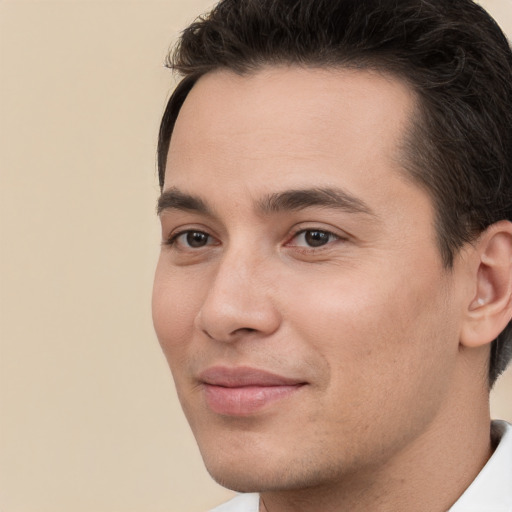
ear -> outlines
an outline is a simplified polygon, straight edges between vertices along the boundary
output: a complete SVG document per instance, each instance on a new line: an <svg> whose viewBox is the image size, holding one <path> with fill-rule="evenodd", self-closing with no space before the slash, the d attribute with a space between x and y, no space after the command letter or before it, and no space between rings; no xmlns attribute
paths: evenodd
<svg viewBox="0 0 512 512"><path fill-rule="evenodd" d="M478 259L476 267L476 271L472 277L474 281L474 293L468 305L461 333L460 343L467 347L476 347L491 343L503 330L512 318L512 222L506 221L501 221L488 227L481 235L474 245L475 255Z"/></svg>

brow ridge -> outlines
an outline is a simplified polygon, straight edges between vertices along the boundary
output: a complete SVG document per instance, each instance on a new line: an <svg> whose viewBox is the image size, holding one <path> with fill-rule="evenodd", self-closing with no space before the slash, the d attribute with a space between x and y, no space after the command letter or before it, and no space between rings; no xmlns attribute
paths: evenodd
<svg viewBox="0 0 512 512"><path fill-rule="evenodd" d="M311 189L297 189L274 193L258 202L258 209L265 213L277 213L283 211L293 211L300 210L312 207L319 207L339 209L351 213L362 213L374 216L372 209L365 202L349 193L339 188L313 188Z"/></svg>
<svg viewBox="0 0 512 512"><path fill-rule="evenodd" d="M167 190L163 191L158 199L157 206L157 214L159 215L166 210L183 210L193 212L195 212L206 215L212 215L210 208L208 206L200 197L185 193L174 187Z"/></svg>
<svg viewBox="0 0 512 512"><path fill-rule="evenodd" d="M374 216L374 212L365 202L340 188L317 188L295 189L272 193L256 202L256 210L265 215L289 211L296 211L314 207L338 209L350 213L361 213ZM213 216L213 212L202 198L183 192L174 187L163 192L158 200L156 212L160 215L163 211L172 209L190 211L206 215Z"/></svg>

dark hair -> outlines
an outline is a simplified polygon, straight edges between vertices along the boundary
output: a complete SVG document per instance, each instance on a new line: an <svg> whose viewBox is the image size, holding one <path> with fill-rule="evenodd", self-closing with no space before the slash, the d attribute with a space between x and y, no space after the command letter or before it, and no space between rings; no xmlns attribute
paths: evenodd
<svg viewBox="0 0 512 512"><path fill-rule="evenodd" d="M163 188L166 160L173 128L182 105L198 78L213 70L228 69L240 74L253 72L265 65L291 64L308 67L347 67L379 70L400 78L410 85L418 97L418 114L404 144L405 168L414 181L428 192L436 208L436 227L439 246L446 267L451 269L455 252L492 224L503 219L512 220L512 53L506 38L494 20L472 0L223 0L208 14L199 18L185 30L168 59L167 65L184 76L169 101L161 123L158 148L159 185ZM512 357L512 322L492 343L488 381L493 384Z"/></svg>

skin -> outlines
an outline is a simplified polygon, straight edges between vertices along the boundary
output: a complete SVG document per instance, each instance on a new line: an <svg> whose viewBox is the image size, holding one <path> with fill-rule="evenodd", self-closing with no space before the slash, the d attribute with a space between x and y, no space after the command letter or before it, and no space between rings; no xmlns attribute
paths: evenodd
<svg viewBox="0 0 512 512"><path fill-rule="evenodd" d="M456 257L452 270L444 268L436 241L432 202L425 192L408 179L400 164L400 144L409 127L417 99L407 86L391 77L369 71L303 69L295 67L269 67L243 77L224 70L207 74L198 81L182 108L171 140L164 190L174 196L161 201L162 248L154 283L153 314L157 336L169 363L183 408L210 473L222 485L243 492L262 492L261 511L447 511L473 479L490 456L488 396L485 371L488 346L468 323L479 293L480 246L466 247ZM296 391L249 414L220 414L210 408L200 376L205 369L218 366L259 368L304 383ZM269 197L284 190L340 189L355 202L343 207L313 204L292 210L286 203L269 209ZM466 347L460 340L469 331L474 342ZM323 245L311 247L315 230ZM184 201L175 191L195 199Z"/></svg>

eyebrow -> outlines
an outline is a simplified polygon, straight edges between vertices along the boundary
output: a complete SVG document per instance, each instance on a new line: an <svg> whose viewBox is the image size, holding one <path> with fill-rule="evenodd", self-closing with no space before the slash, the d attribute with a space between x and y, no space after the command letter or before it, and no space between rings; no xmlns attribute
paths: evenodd
<svg viewBox="0 0 512 512"><path fill-rule="evenodd" d="M373 210L362 200L339 188L310 188L306 189L296 189L273 193L256 202L257 210L264 214L269 214L287 211L297 211L313 207L317 207L341 210L348 213L357 213L375 216ZM163 211L172 209L188 211L210 216L215 214L200 197L183 192L173 187L163 192L158 200L156 212L160 215Z"/></svg>
<svg viewBox="0 0 512 512"><path fill-rule="evenodd" d="M193 212L211 216L212 214L211 210L202 199L196 196L185 193L173 187L163 192L160 196L157 203L157 214L160 215L165 210L181 210Z"/></svg>
<svg viewBox="0 0 512 512"><path fill-rule="evenodd" d="M313 207L319 207L333 209L338 209L350 213L361 213L373 216L375 215L371 208L362 200L339 188L313 188L311 189L303 189L289 190L272 194L257 203L259 208L263 213L275 213L283 211L295 211Z"/></svg>

